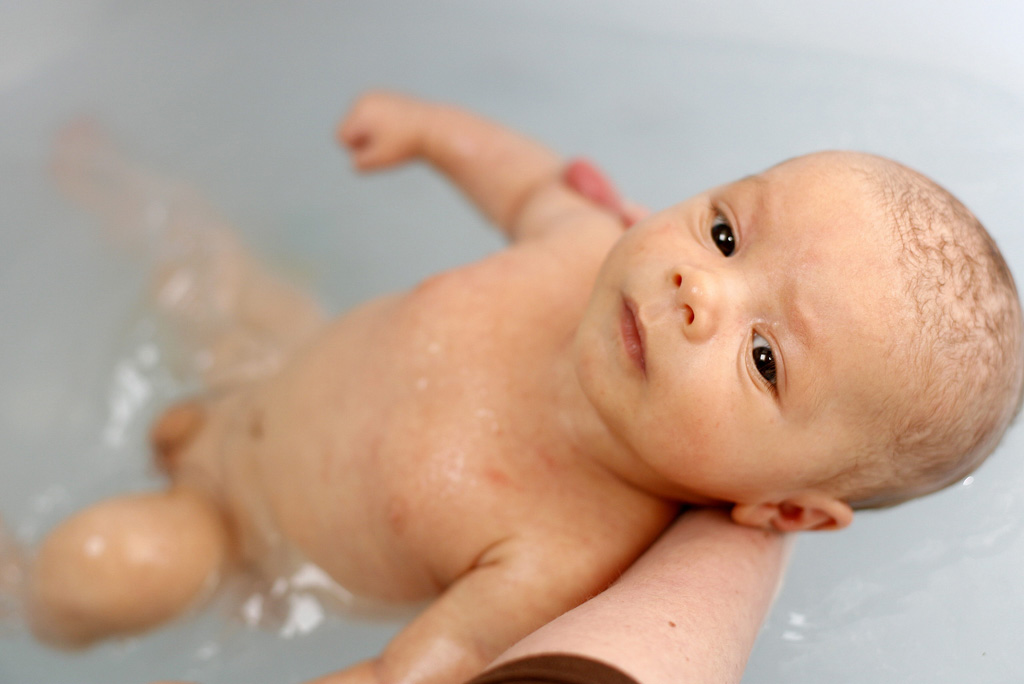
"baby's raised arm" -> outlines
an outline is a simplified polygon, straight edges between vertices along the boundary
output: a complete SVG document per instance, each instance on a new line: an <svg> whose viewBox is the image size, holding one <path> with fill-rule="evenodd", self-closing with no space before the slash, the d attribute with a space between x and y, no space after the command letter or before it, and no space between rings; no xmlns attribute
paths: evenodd
<svg viewBox="0 0 1024 684"><path fill-rule="evenodd" d="M614 214L586 200L563 183L565 163L557 154L542 145L495 123L460 109L391 93L373 92L360 98L340 125L337 133L339 141L350 150L356 167L362 170L382 169L416 159L423 159L448 176L486 216L514 240L540 235L570 220L581 218L605 220L619 220Z"/></svg>

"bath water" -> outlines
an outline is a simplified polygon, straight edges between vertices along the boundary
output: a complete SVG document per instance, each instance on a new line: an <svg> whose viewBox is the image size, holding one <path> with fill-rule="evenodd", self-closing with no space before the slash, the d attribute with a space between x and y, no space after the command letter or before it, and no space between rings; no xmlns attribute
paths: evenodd
<svg viewBox="0 0 1024 684"><path fill-rule="evenodd" d="M1024 63L1018 46L1021 9L1011 1L975 5L867 2L845 9L806 0L775 3L494 2L292 3L255 0L240 10L229 3L187 1L171 4L43 0L0 5L0 177L0 518L19 541L32 543L61 518L104 495L159 486L145 450L146 427L162 404L197 387L205 363L167 341L168 331L149 314L153 270L101 237L99 222L60 199L48 164L58 133L82 114L98 122L138 158L199 188L259 254L270 255L334 313L381 292L407 287L436 271L480 257L501 243L447 185L418 167L371 179L356 179L332 144L330 129L347 104L366 87L384 86L465 105L540 138L567 155L587 154L605 168L630 198L656 208L802 153L825 148L855 148L896 158L936 178L976 212L1000 245L1018 279L1024 271L1024 195ZM1024 506L1023 434L1015 427L990 461L962 484L891 511L862 515L848 532L800 538L788 577L751 658L743 682L1017 682L1024 667L1019 642ZM226 591L203 610L150 635L67 654L37 645L17 626L8 592L0 600L0 682L189 679L211 683L300 681L371 656L399 625L334 617L320 596L305 602L316 573L294 583ZM16 585L9 563L0 582Z"/></svg>

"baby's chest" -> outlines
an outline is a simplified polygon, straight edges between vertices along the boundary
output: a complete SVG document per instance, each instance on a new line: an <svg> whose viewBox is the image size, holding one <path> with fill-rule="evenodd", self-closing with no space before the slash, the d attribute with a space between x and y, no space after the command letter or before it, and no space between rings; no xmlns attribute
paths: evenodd
<svg viewBox="0 0 1024 684"><path fill-rule="evenodd" d="M479 276L447 275L432 279L408 295L374 305L339 321L284 372L264 395L265 408L258 446L269 498L285 533L338 576L375 575L384 584L422 585L420 577L449 582L470 566L483 550L509 534L544 536L551 525L569 525L580 517L570 503L591 495L558 440L543 436L540 418L553 409L540 400L545 367L551 364L555 349L572 335L574 306L536 297L520 287L498 288L492 273Z"/></svg>
<svg viewBox="0 0 1024 684"><path fill-rule="evenodd" d="M451 581L495 541L510 534L538 534L536 522L557 519L574 476L557 443L544 447L530 436L532 423L524 412L524 399L503 374L465 362L459 366L407 362L407 367L363 367L335 385L318 374L319 383L289 381L270 387L254 410L260 415L259 433L245 433L246 452L258 460L264 487L282 531L344 584L356 587L368 573L388 586L423 586L426 577Z"/></svg>
<svg viewBox="0 0 1024 684"><path fill-rule="evenodd" d="M555 535L572 537L589 527L599 527L602 514L593 504L601 498L600 489L588 480L581 466L554 445L545 446L527 441L497 413L482 410L470 420L451 423L446 435L441 421L424 435L412 435L383 443L377 470L370 478L380 484L378 499L373 502L383 537L428 566L432 575L447 585L470 568L486 549L513 536L541 545Z"/></svg>

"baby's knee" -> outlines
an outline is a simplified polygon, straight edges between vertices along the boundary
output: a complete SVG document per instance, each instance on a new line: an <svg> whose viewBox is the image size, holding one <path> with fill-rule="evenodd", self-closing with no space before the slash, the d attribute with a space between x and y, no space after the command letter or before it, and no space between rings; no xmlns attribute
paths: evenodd
<svg viewBox="0 0 1024 684"><path fill-rule="evenodd" d="M164 493L125 496L101 502L61 524L45 540L33 564L29 584L29 612L33 629L41 639L66 646L82 646L100 638L140 631L167 620L193 604L216 583L227 556L227 534L219 509L200 495L183 489Z"/></svg>

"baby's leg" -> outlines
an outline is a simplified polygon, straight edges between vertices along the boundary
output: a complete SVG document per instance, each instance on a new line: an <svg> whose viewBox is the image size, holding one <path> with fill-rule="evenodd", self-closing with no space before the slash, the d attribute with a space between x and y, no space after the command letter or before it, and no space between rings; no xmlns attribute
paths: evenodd
<svg viewBox="0 0 1024 684"><path fill-rule="evenodd" d="M28 611L33 630L39 638L63 646L83 646L101 638L140 631L168 620L198 601L215 586L229 556L229 535L220 511L207 498L196 492L180 488L161 493L123 496L100 502L59 525L43 542L31 570L28 585Z"/></svg>
<svg viewBox="0 0 1024 684"><path fill-rule="evenodd" d="M233 227L190 186L155 174L127 160L97 126L85 121L70 125L58 138L52 166L54 177L65 195L100 218L111 241L149 262L155 271L153 298L162 317L169 322L192 367L209 386L219 386L264 375L276 368L283 358L322 324L323 316L313 299L268 272L241 244Z"/></svg>

